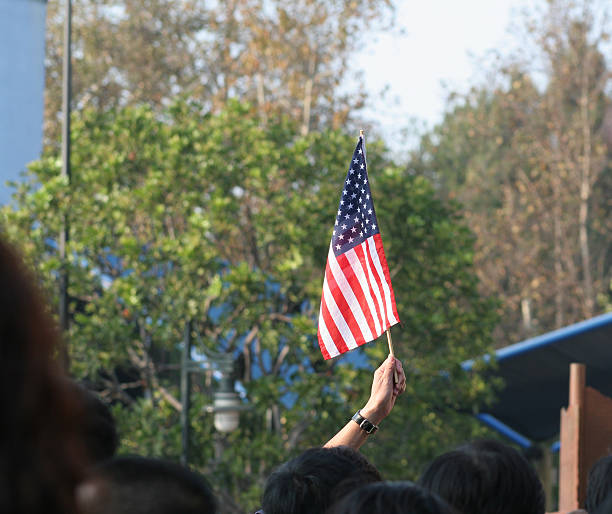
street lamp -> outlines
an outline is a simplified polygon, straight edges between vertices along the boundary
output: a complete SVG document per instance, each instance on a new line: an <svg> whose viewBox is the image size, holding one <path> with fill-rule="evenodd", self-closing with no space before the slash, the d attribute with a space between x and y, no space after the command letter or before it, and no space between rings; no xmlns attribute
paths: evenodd
<svg viewBox="0 0 612 514"><path fill-rule="evenodd" d="M183 465L187 465L189 456L189 410L191 401L190 373L204 373L214 369L219 371L221 375L218 389L213 394L213 404L205 407L205 412L214 414L214 425L216 430L223 434L231 432L238 428L240 412L250 409L241 400L235 389L236 371L236 362L232 355L208 350L202 352L207 360L199 361L191 360L192 340L192 332L191 321L185 325L183 352L181 366L181 402L182 450L181 461Z"/></svg>
<svg viewBox="0 0 612 514"><path fill-rule="evenodd" d="M71 129L70 125L71 111L71 85L72 81L71 54L72 12L72 0L66 0L64 27L64 40L62 86L62 109L63 113L62 124L62 143L61 147L62 161L61 175L70 185L71 175L70 158L71 152L70 139ZM69 327L69 315L68 311L69 305L68 291L69 277L66 251L69 238L69 222L67 214L65 214L59 236L58 245L60 264L59 289L59 323L65 337ZM69 367L69 354L65 341L62 346L62 355L63 365L66 371Z"/></svg>
<svg viewBox="0 0 612 514"><path fill-rule="evenodd" d="M224 377L220 380L219 389L213 393L213 405L205 407L206 411L214 414L214 425L217 431L224 433L229 433L238 428L240 413L245 407L242 403L238 394L234 389L234 375L228 377Z"/></svg>

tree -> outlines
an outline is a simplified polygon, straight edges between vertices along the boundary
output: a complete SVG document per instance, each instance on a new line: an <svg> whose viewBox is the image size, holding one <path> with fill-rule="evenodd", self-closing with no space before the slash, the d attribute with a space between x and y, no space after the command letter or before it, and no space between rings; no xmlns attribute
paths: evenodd
<svg viewBox="0 0 612 514"><path fill-rule="evenodd" d="M155 0L144 3L133 0L119 1L108 0L103 2L87 1L73 5L73 71L72 75L73 109L94 108L102 111L128 104L147 103L158 106L165 105L176 92L195 89L205 69L198 60L198 47L197 35L207 23L207 12L199 2ZM48 4L47 20L45 110L45 134L48 144L56 144L58 140L61 105L64 14L63 1Z"/></svg>
<svg viewBox="0 0 612 514"><path fill-rule="evenodd" d="M221 110L230 98L251 101L263 120L283 113L301 122L301 133L325 126L339 127L363 100L358 86L342 94L341 86L356 73L350 55L364 31L389 23L391 0L368 0L358 4L353 0L301 0L294 2L254 0L232 0L208 3L183 0L107 0L103 2L89 0L75 4L73 17L74 35L74 106L104 110L127 105L147 104L159 110L167 106L178 93L199 101L215 112ZM45 129L48 144L55 144L58 133L58 116L61 110L61 85L63 26L62 9L60 3L50 3L48 10Z"/></svg>
<svg viewBox="0 0 612 514"><path fill-rule="evenodd" d="M612 76L598 47L608 34L598 32L593 39L594 22L590 2L583 2L582 9L576 17L567 6L565 11L553 3L562 14L557 19L553 18L543 35L541 45L549 62L551 81L547 90L546 111L549 115L550 147L553 162L551 166L560 180L552 182L556 208L554 224L557 235L555 241L557 277L568 276L569 280L581 286L575 290L583 307L577 311L579 316L589 317L595 314L595 287L599 288L608 281L606 276L594 277L592 255L590 207L594 200L593 189L609 165L602 129L606 106L610 101L605 95L606 85ZM573 213L577 222L578 258L571 262L560 262L562 253L560 238L562 227L561 211L566 209ZM556 299L559 325L563 323L567 300L562 297ZM574 201L567 208L560 197L562 185L567 185ZM604 255L609 251L604 247Z"/></svg>
<svg viewBox="0 0 612 514"><path fill-rule="evenodd" d="M243 512L256 508L264 480L273 466L306 447L324 443L367 398L372 376L362 365L384 359L386 343L372 344L350 357L324 363L316 341L316 322L325 258L344 169L355 143L340 131L301 133L299 124L281 118L264 126L247 105L231 102L218 114L207 113L197 104L178 101L161 114L146 106L104 111L89 110L75 116L73 127L73 179L69 187L59 176L57 154L51 153L32 166L31 182L24 183L16 194L16 207L0 210L7 236L20 244L53 295L59 264L55 239L64 214L70 219L70 288L72 323L68 336L74 374L92 384L114 407L122 437L122 451L178 459L180 442L177 368L186 321L192 321L197 350L209 349L230 354L245 363L239 380L253 409L243 415L241 427L226 438L215 434L210 417L201 415L215 376L193 386L198 393L192 409L193 465L211 477L225 512ZM482 400L490 397L491 388L478 371L468 374L460 370L461 361L488 352L495 305L480 298L471 264L473 239L454 206L444 207L426 180L408 175L385 158L382 144L371 144L368 152L372 183L404 330L395 329L397 351L408 367L408 395L398 403L394 416L365 451L390 478L411 478L433 453L478 431L474 419L456 414L458 410L471 413Z"/></svg>
<svg viewBox="0 0 612 514"><path fill-rule="evenodd" d="M506 59L492 84L474 88L466 97L454 97L443 123L423 139L421 148L412 161L413 169L434 178L442 195L459 199L465 206L466 218L478 237L476 263L485 293L500 292L504 301L503 321L497 332L500 346L592 316L602 308L596 304L596 295L604 291L610 279L609 197L610 193L610 141L605 122L611 103L605 92L611 76L601 52L606 31L597 31L592 13L592 2L583 1L577 10L572 2L550 1L540 17L528 25L526 48L534 54L528 59L523 56ZM538 87L533 76L543 68L546 74L544 87Z"/></svg>

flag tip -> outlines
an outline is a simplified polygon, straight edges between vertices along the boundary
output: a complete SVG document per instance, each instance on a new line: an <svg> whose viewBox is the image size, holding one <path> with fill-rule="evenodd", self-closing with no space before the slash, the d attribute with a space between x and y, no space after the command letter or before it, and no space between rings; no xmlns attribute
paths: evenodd
<svg viewBox="0 0 612 514"><path fill-rule="evenodd" d="M360 129L359 133L360 137L363 137L364 135L364 130L362 129Z"/></svg>

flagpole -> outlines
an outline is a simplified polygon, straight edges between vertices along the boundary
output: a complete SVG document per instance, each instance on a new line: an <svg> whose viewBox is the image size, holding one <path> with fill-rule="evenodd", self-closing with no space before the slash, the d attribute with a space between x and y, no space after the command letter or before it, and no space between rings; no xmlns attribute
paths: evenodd
<svg viewBox="0 0 612 514"><path fill-rule="evenodd" d="M386 330L387 338L388 342L389 352L392 357L395 357L394 349L390 331L390 327ZM396 368L394 366L394 383L398 383L399 379Z"/></svg>
<svg viewBox="0 0 612 514"><path fill-rule="evenodd" d="M394 348L390 331L390 328L387 328L386 332L388 343L389 350L389 354L393 357L395 356ZM362 141L362 145L364 154L364 160L367 166L366 154L365 143L364 130L360 128L359 136ZM399 379L398 378L397 371L394 367L394 382L397 383Z"/></svg>
<svg viewBox="0 0 612 514"><path fill-rule="evenodd" d="M392 340L391 335L389 327L386 331L387 338L388 342L389 350L390 355L394 357L395 356L393 343Z"/></svg>

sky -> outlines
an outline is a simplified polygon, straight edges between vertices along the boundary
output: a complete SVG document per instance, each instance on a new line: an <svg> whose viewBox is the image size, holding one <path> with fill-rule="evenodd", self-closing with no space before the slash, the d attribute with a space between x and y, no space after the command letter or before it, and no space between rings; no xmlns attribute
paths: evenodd
<svg viewBox="0 0 612 514"><path fill-rule="evenodd" d="M370 98L364 113L366 119L374 119L378 125L373 136L380 136L396 151L414 142L414 138L404 136L400 133L416 119L419 128L431 127L442 119L447 89L463 91L480 78L478 63L491 49L506 50L516 43L508 31L511 22L520 19L520 9L540 2L523 0L398 0L394 30L374 35L371 40L364 42L356 57L364 74L365 88ZM383 99L380 93L386 90Z"/></svg>

